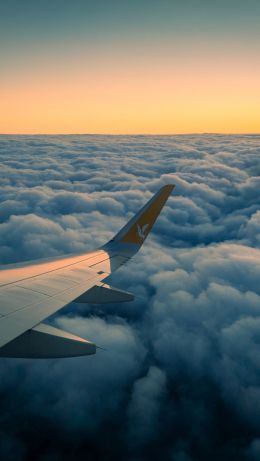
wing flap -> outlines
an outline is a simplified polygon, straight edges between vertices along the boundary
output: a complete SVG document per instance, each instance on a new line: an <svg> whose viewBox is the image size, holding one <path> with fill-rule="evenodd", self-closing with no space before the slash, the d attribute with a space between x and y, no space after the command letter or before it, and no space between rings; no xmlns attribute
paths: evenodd
<svg viewBox="0 0 260 461"><path fill-rule="evenodd" d="M89 341L48 325L41 323L34 328L27 331L4 346L0 350L0 356L5 357L28 358L53 358L72 357L86 355L91 355L96 353L96 345Z"/></svg>
<svg viewBox="0 0 260 461"><path fill-rule="evenodd" d="M132 301L135 297L131 293L118 289L106 284L98 284L92 288L88 291L82 294L80 297L76 298L74 302L79 303L86 303L97 304L102 303L100 304L107 303L128 302Z"/></svg>

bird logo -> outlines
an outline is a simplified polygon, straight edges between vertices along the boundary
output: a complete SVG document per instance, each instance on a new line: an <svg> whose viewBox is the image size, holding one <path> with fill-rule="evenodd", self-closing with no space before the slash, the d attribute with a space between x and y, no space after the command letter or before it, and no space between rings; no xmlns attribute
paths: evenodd
<svg viewBox="0 0 260 461"><path fill-rule="evenodd" d="M138 223L137 225L137 231L138 235L142 241L144 240L146 235L145 234L147 229L149 225L150 224L145 224L142 226L141 227Z"/></svg>

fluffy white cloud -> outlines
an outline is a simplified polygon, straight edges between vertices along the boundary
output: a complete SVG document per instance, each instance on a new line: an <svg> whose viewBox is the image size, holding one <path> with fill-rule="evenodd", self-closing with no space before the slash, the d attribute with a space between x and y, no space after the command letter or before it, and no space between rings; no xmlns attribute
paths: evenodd
<svg viewBox="0 0 260 461"><path fill-rule="evenodd" d="M259 184L260 164L259 136L206 136L165 136L161 137L101 136L0 137L1 186L0 220L0 262L5 263L88 250L105 242L165 181L174 182L177 186L144 248L134 260L111 277L111 283L135 293L135 302L118 305L70 305L50 321L61 327L93 340L108 351L100 350L95 357L44 361L0 360L0 386L2 408L0 424L0 453L3 458L25 460L30 457L41 460L80 459L106 459L200 461L215 459L241 461L257 459L259 448L259 369L260 253Z"/></svg>

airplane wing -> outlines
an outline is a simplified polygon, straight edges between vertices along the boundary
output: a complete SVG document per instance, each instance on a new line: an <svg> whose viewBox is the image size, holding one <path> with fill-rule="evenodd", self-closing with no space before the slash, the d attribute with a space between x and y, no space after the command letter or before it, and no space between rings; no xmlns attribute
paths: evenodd
<svg viewBox="0 0 260 461"><path fill-rule="evenodd" d="M7 357L39 358L60 357L66 357L95 354L97 346L92 342L48 325L42 322L48 317L72 301L83 303L97 303L130 301L134 296L127 292L113 288L102 281L131 258L141 247L172 190L175 185L165 185L151 199L120 231L115 237L102 247L94 252L52 260L23 264L12 265L0 271L0 356Z"/></svg>

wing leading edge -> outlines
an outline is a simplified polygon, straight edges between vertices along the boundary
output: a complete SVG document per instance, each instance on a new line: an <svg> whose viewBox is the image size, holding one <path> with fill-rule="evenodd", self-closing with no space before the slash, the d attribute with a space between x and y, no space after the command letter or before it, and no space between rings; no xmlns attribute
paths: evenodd
<svg viewBox="0 0 260 461"><path fill-rule="evenodd" d="M72 301L84 303L117 302L131 301L134 296L129 293L113 288L102 281L131 258L142 246L173 189L175 185L166 185L159 190L137 214L106 244L95 252L74 256L22 265L13 265L0 271L0 356L9 357L45 358L54 357L67 357L93 354L97 351L94 343L41 323L48 317Z"/></svg>

